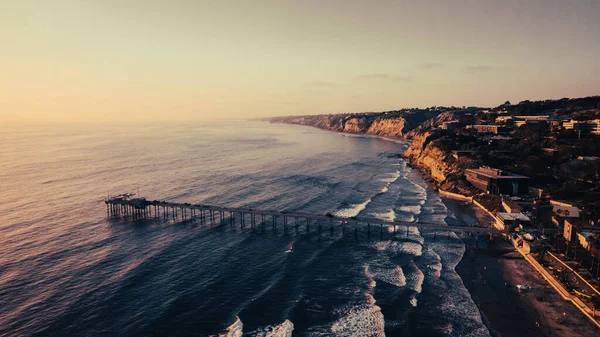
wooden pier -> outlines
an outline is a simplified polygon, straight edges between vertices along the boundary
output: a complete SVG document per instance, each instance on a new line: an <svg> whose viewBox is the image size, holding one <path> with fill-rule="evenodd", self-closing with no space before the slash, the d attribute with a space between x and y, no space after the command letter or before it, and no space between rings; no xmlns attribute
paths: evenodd
<svg viewBox="0 0 600 337"><path fill-rule="evenodd" d="M107 217L128 217L134 219L150 219L154 218L192 220L197 221L201 224L223 224L228 223L232 225L238 224L244 229L248 224L252 229L259 225L264 226L269 223L274 227L282 223L284 227L291 226L305 226L309 232L311 225L316 225L320 230L322 226L329 226L333 232L334 225L341 225L344 231L348 227L358 232L359 227L366 228L370 232L372 226L377 226L382 233L384 227L393 229L393 233L402 230L409 234L410 228L425 229L434 235L453 232L457 232L478 238L480 234L487 234L501 237L505 232L492 227L462 226L449 226L444 224L416 223L397 221L388 221L375 218L363 217L338 217L330 214L322 215L306 213L224 207L211 205L183 203L176 203L164 201L151 201L144 198L129 198L120 196L106 199Z"/></svg>

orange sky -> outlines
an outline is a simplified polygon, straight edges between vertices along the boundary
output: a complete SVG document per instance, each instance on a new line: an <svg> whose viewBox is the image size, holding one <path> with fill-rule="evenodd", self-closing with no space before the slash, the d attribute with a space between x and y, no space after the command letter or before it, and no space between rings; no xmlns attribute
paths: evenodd
<svg viewBox="0 0 600 337"><path fill-rule="evenodd" d="M468 105L495 106L507 100L513 101L583 96L600 94L600 43L600 2L591 0L427 1L284 1L108 0L89 1L65 0L42 1L24 0L0 0L0 72L0 122L87 122L249 118L280 115L384 110L431 105Z"/></svg>

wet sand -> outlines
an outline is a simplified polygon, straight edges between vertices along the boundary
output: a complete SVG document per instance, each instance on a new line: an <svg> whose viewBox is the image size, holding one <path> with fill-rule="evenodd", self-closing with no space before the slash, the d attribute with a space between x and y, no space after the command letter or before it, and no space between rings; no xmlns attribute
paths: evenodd
<svg viewBox="0 0 600 337"><path fill-rule="evenodd" d="M471 296L479 308L484 322L493 336L588 336L600 334L599 330L578 310L571 304L565 301L519 253L515 251L510 243L497 238L484 250L467 249L463 258L456 268ZM487 214L471 205L463 205L459 202L443 199L447 206L459 221L471 221L474 217L482 223L488 223L492 220ZM531 288L527 291L519 292L516 286L520 284Z"/></svg>

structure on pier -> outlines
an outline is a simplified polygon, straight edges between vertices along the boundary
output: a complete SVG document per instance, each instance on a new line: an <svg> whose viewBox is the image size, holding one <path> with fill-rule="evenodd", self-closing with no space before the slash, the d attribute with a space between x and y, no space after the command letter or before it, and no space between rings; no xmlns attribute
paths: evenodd
<svg viewBox="0 0 600 337"><path fill-rule="evenodd" d="M367 217L340 217L329 214L323 215L305 213L225 207L211 205L182 203L176 203L155 200L151 201L143 197L131 198L132 193L105 199L108 217L130 217L134 219L160 218L169 219L183 219L198 220L201 224L212 223L210 224L227 223L234 225L238 223L244 228L248 223L252 229L259 225L265 226L269 219L274 228L278 223L278 219L283 221L283 226L287 227L293 219L293 226L306 225L307 232L315 222L320 230L323 224L328 224L332 232L335 224L341 224L344 231L347 226L353 227L357 233L359 226L364 227L370 232L372 226L379 226L382 232L384 227L392 229L395 234L397 230L406 230L407 236L410 228L425 229L433 233L435 238L436 233L453 232L461 232L477 238L480 234L503 235L505 232L492 227L462 226L450 226L443 224L419 223L412 223L400 221L389 221Z"/></svg>

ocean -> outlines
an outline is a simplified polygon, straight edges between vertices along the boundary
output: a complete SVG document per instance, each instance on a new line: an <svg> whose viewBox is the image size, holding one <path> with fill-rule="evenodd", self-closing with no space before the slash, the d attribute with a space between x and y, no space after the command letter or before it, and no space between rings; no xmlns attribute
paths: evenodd
<svg viewBox="0 0 600 337"><path fill-rule="evenodd" d="M459 219L406 161L396 156L409 145L403 142L358 135L341 134L299 126L272 124L256 121L157 123L134 125L15 127L0 130L0 336L442 336L489 336L480 314L454 269L466 249L461 239L452 233L432 235L414 228L397 231L360 228L359 233L336 226L332 233L326 224L321 231L315 223L307 231L304 225L248 227L202 224L196 221L156 219L138 220L106 218L105 197L131 191L149 199L346 216L366 216L392 220L442 224Z"/></svg>

